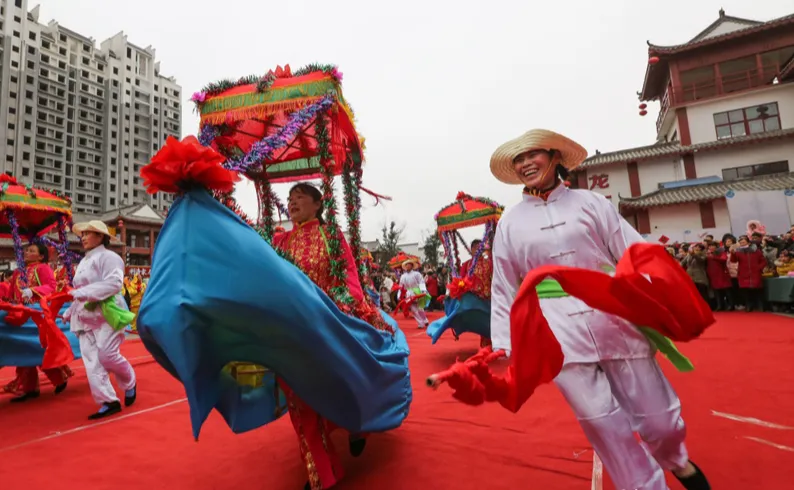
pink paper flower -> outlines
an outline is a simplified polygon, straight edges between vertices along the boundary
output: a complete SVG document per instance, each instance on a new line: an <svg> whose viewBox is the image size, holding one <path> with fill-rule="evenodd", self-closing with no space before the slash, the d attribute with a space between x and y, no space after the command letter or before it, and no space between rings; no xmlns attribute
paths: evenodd
<svg viewBox="0 0 794 490"><path fill-rule="evenodd" d="M202 103L206 100L207 94L204 92L196 92L191 96L191 101L198 103Z"/></svg>

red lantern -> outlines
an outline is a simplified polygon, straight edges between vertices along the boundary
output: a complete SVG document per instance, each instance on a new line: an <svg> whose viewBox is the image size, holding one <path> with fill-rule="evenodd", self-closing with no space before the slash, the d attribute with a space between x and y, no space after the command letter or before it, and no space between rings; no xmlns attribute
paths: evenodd
<svg viewBox="0 0 794 490"><path fill-rule="evenodd" d="M640 116L644 116L648 113L647 112L646 110L642 110L639 112Z"/></svg>
<svg viewBox="0 0 794 490"><path fill-rule="evenodd" d="M655 56L653 56L649 58L648 63L652 65L653 65L657 64L660 60L659 57Z"/></svg>
<svg viewBox="0 0 794 490"><path fill-rule="evenodd" d="M645 110L647 108L647 104L643 103L642 102L639 106L640 111L641 110Z"/></svg>

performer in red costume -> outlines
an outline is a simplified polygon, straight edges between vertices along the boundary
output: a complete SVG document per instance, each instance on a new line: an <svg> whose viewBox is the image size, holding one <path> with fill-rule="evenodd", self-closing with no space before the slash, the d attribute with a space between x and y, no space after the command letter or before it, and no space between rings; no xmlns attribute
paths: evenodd
<svg viewBox="0 0 794 490"><path fill-rule="evenodd" d="M24 258L26 266L26 274L27 282L23 281L20 269L15 270L10 282L11 301L15 303L27 304L38 302L40 298L45 297L55 292L56 288L56 282L54 273L48 263L49 255L47 247L37 243L33 243L26 246L24 250ZM12 403L24 402L30 399L37 398L40 394L38 371L37 367L16 367L16 379L3 388L8 392L22 393L18 396L11 399ZM55 394L59 394L67 388L67 381L73 374L68 366L62 366L57 368L42 370L55 388Z"/></svg>
<svg viewBox="0 0 794 490"><path fill-rule="evenodd" d="M322 193L315 187L306 183L298 183L289 192L288 209L293 225L293 229L274 236L274 245L290 254L300 269L331 298L335 298L333 289L337 287L336 280L331 274L328 240L331 239L322 218ZM332 487L343 477L343 471L329 434L335 427L297 397L286 384L280 381L279 385L286 395L290 417L298 438L302 457L310 479L305 486L306 490L319 490ZM363 291L349 245L340 237L347 265L346 283L353 300L352 305L339 304L340 308L382 330L392 330ZM351 434L349 440L349 449L354 458L362 454L366 444L366 438L359 434Z"/></svg>
<svg viewBox="0 0 794 490"><path fill-rule="evenodd" d="M484 250L470 275L473 281L473 286L470 292L485 300L491 300L491 289L493 273L493 263L491 255L488 250ZM467 275L471 266L472 259L470 258L461 265L460 275L463 277ZM470 250L473 255L482 245L481 239L476 239L471 242ZM491 346L491 339L486 337L481 337L481 347L486 347Z"/></svg>
<svg viewBox="0 0 794 490"><path fill-rule="evenodd" d="M471 359L427 380L432 387L445 379L456 392L455 397L471 405L494 400L516 412L540 384L554 381L571 407L618 490L668 490L663 470L670 470L688 490L711 489L703 473L689 460L679 399L654 358L657 347L682 371L692 367L669 340L689 341L698 336L715 321L713 315L682 268L658 245L646 244L605 197L587 190L571 190L561 183L587 156L583 147L563 136L547 130L534 130L497 148L491 160L491 172L503 183L524 185L523 201L507 210L498 223L494 244L491 327L494 354L487 348ZM504 355L511 357L511 365L505 378L493 375L486 362ZM634 438L637 431L645 445Z"/></svg>

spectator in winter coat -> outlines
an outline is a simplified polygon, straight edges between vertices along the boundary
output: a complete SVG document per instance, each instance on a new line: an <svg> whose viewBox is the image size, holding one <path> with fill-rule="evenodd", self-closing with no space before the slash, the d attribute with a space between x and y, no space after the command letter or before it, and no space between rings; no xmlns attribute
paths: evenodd
<svg viewBox="0 0 794 490"><path fill-rule="evenodd" d="M757 248L751 245L747 236L740 236L738 245L734 245L730 259L733 262L738 264L738 277L739 289L747 311L751 311L755 309L763 312L763 292L762 273L766 265L766 260L762 252Z"/></svg>
<svg viewBox="0 0 794 490"><path fill-rule="evenodd" d="M683 258L682 263L691 279L692 279L704 300L708 303L709 301L708 291L709 283L706 271L706 260L705 247L702 243L698 243L690 247L687 255Z"/></svg>
<svg viewBox="0 0 794 490"><path fill-rule="evenodd" d="M744 308L739 295L738 272L738 263L732 261L731 258L733 247L737 242L736 237L730 234L725 234L722 239L723 247L726 251L728 258L726 265L732 284L730 295L731 294L732 303L735 308Z"/></svg>
<svg viewBox="0 0 794 490"><path fill-rule="evenodd" d="M732 286L731 278L727 268L728 256L725 249L718 247L717 242L712 242L708 248L706 269L710 285L714 293L715 299L714 306L716 311L728 311L733 309L733 300L731 292Z"/></svg>
<svg viewBox="0 0 794 490"><path fill-rule="evenodd" d="M789 275L789 273L794 272L794 262L787 251L782 251L780 256L775 262L776 269L777 275L781 277L785 277Z"/></svg>

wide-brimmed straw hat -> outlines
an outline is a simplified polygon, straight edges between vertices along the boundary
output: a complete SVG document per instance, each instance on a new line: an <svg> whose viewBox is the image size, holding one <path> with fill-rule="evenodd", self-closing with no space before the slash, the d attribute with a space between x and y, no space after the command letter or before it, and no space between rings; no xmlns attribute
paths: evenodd
<svg viewBox="0 0 794 490"><path fill-rule="evenodd" d="M498 147L493 154L490 161L491 172L500 181L509 184L522 184L521 180L514 170L514 161L517 156L528 151L541 149L546 150L557 150L561 156L561 163L567 170L572 170L580 165L587 158L587 152L581 145L562 135L545 129L533 129L521 136L505 143Z"/></svg>
<svg viewBox="0 0 794 490"><path fill-rule="evenodd" d="M88 231L95 232L113 238L106 224L98 220L92 220L88 222L79 223L72 225L72 232L79 236Z"/></svg>
<svg viewBox="0 0 794 490"><path fill-rule="evenodd" d="M410 259L403 261L402 266L403 270L407 270L407 266L408 264L412 264L415 268L420 266L420 265L416 259Z"/></svg>

